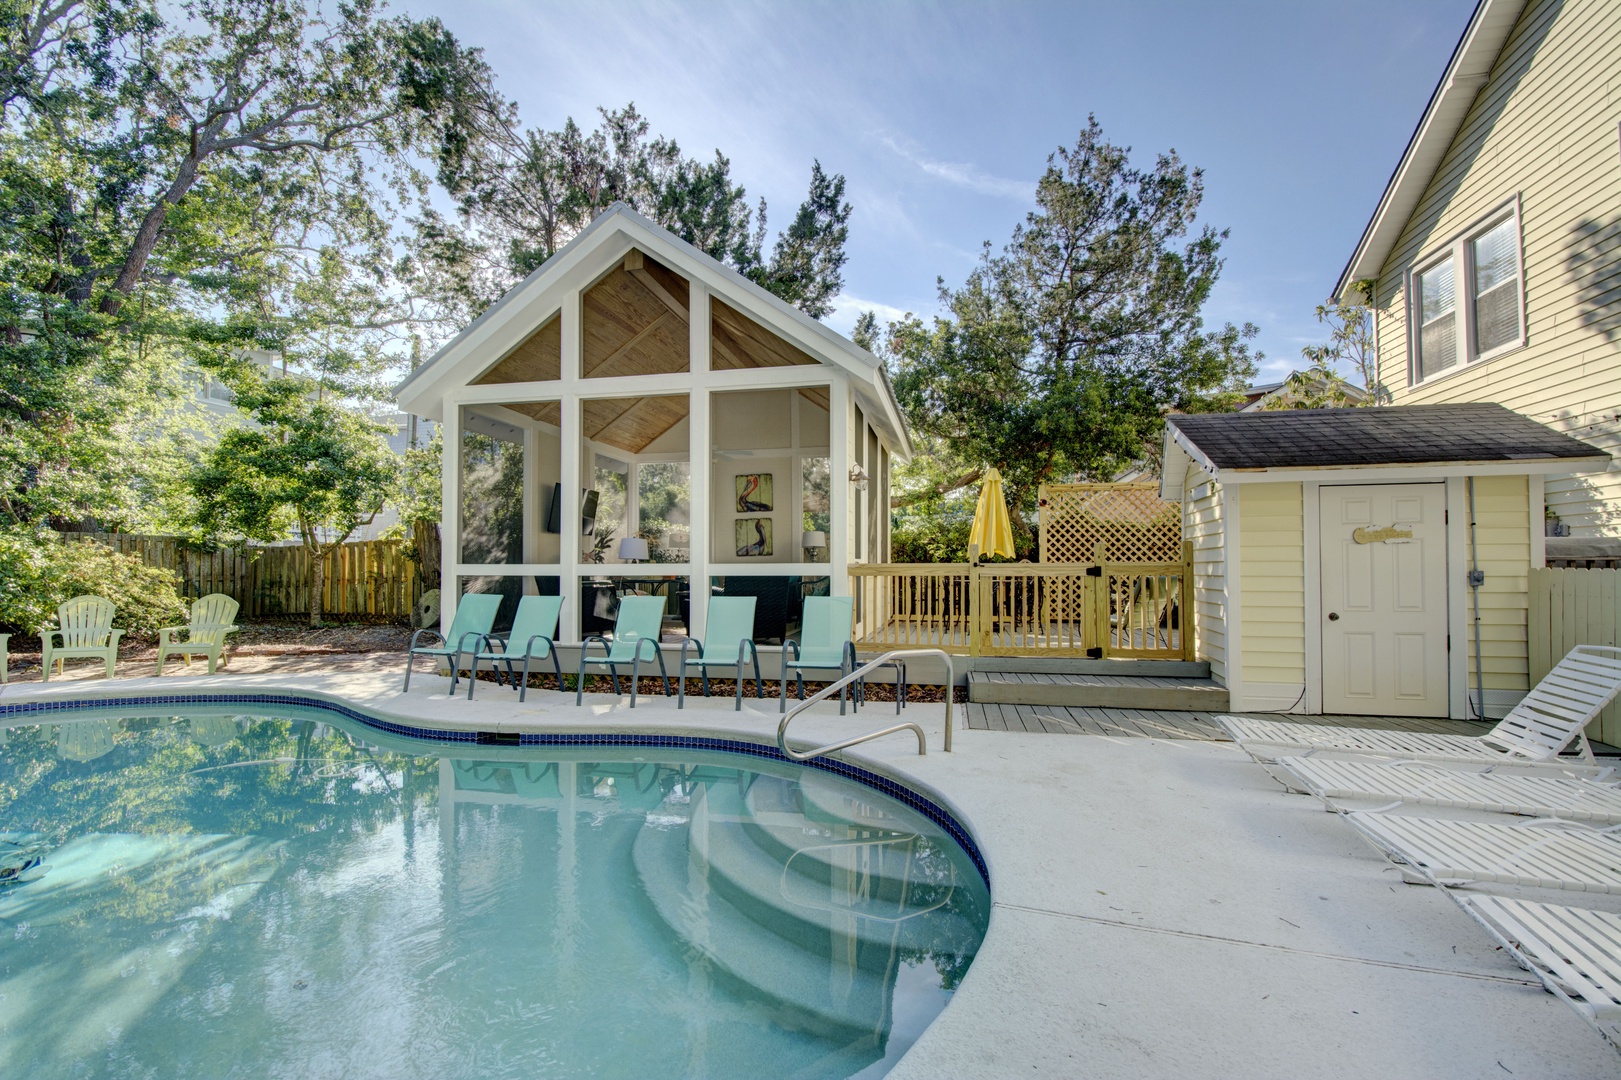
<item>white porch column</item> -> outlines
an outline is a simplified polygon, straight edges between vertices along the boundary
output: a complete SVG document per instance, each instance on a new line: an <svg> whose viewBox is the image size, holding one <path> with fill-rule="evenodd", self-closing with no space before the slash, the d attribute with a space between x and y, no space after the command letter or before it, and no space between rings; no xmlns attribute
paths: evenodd
<svg viewBox="0 0 1621 1080"><path fill-rule="evenodd" d="M441 580L441 627L447 628L452 624L459 595L459 583L454 570L460 556L460 484L462 469L461 405L452 400L445 404L441 427L443 440L442 459Z"/></svg>
<svg viewBox="0 0 1621 1080"><path fill-rule="evenodd" d="M694 279L690 285L689 360L692 382L689 400L689 465L690 615L688 632L693 637L703 641L710 591L709 570L713 511L711 487L712 461L711 405L707 380L711 367L711 323L710 294L706 287Z"/></svg>
<svg viewBox="0 0 1621 1080"><path fill-rule="evenodd" d="M830 596L850 596L849 572L852 488L849 479L851 463L851 392L848 378L839 372L830 385L829 433L829 470L829 558Z"/></svg>
<svg viewBox="0 0 1621 1080"><path fill-rule="evenodd" d="M538 427L532 424L523 424L523 475L522 492L523 504L521 558L524 563L531 564L539 561L539 540L543 522L543 504L540 495L540 440ZM536 591L534 575L524 574L522 580L522 595L533 595Z"/></svg>
<svg viewBox="0 0 1621 1080"><path fill-rule="evenodd" d="M579 641L581 632L581 616L577 567L581 560L581 530L582 424L580 398L577 391L582 369L582 311L580 290L574 289L564 296L560 314L560 375L563 391L560 397L560 454L559 482L562 486L560 522L559 585L563 600L559 626L560 640Z"/></svg>

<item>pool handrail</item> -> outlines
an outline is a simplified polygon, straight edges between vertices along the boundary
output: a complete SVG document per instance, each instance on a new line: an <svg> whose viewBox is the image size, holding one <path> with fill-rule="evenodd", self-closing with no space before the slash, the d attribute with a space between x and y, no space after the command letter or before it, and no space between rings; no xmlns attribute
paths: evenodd
<svg viewBox="0 0 1621 1080"><path fill-rule="evenodd" d="M857 681L869 672L898 658L937 656L944 662L946 670L945 689L945 717L943 746L945 752L952 752L952 701L954 693L954 674L951 656L939 648L891 650L871 660L797 704L785 714L779 724L777 742L780 751L791 760L803 761L905 730L911 730L917 735L919 756L927 756L926 739L924 730L916 723L906 722L804 752L789 749L786 742L786 732L792 720L811 706Z"/></svg>

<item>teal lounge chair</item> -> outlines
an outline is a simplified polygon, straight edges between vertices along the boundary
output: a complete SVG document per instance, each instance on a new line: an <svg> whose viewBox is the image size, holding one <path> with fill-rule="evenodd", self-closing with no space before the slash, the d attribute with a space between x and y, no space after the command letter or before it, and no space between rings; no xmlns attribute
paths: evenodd
<svg viewBox="0 0 1621 1080"><path fill-rule="evenodd" d="M488 660L500 679L500 669L497 665L504 664L507 678L520 691L520 702L525 701L530 660L550 657L553 663L558 689L562 690L560 665L554 641L562 604L561 596L524 596L520 602L511 628L505 636L490 635L484 649L473 651L468 697L472 701L479 660ZM515 681L513 665L520 657L523 663L520 683ZM502 647L496 651L488 647L488 641L499 641Z"/></svg>
<svg viewBox="0 0 1621 1080"><path fill-rule="evenodd" d="M583 704L583 687L588 665L607 665L612 679L614 694L619 694L618 664L631 664L631 708L636 705L639 668L644 659L657 659L667 697L670 693L670 683L661 650L658 645L666 599L662 596L626 596L620 602L611 644L601 635L589 635L582 642L576 704ZM593 640L601 645L605 653L604 657L592 657L587 654Z"/></svg>
<svg viewBox="0 0 1621 1080"><path fill-rule="evenodd" d="M408 692L413 660L419 654L448 660L451 671L451 694L455 693L463 652L477 652L481 643L488 648L488 638L503 597L498 594L467 594L462 596L449 631L445 634L431 628L419 629L413 634L408 651L403 692ZM417 644L425 633L440 638L438 646L427 646Z"/></svg>
<svg viewBox="0 0 1621 1080"><path fill-rule="evenodd" d="M745 657L752 658L757 697L763 698L758 652L752 637L754 622L756 598L716 596L710 598L706 621L705 641L701 642L690 638L683 641L678 676L678 708L684 708L684 692L688 666L696 667L701 678L703 695L709 697L708 669L712 666L736 668L736 710L741 711ZM688 651L694 647L698 655L689 658Z"/></svg>
<svg viewBox="0 0 1621 1080"><path fill-rule="evenodd" d="M829 671L837 668L842 678L856 669L856 654L852 639L853 599L849 597L812 597L805 598L800 637L797 641L790 639L784 646L779 712L785 712L790 671L797 675L799 700L804 700L804 673L806 669ZM840 689L840 714L844 716L849 687Z"/></svg>

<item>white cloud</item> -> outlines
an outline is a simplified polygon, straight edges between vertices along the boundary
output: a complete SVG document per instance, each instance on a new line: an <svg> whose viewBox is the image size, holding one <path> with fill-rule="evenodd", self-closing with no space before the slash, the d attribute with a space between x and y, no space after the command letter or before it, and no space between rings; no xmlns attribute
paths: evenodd
<svg viewBox="0 0 1621 1080"><path fill-rule="evenodd" d="M951 184L984 194L1014 199L1023 202L1029 202L1034 194L1034 183L997 177L986 173L972 165L938 161L925 156L915 148L886 135L881 135L878 140L894 153L911 163L928 175Z"/></svg>
<svg viewBox="0 0 1621 1080"><path fill-rule="evenodd" d="M881 326L906 316L909 312L900 308L879 302L863 299L842 292L833 299L834 309L823 321L827 325L839 333L848 336L853 329L857 318L865 311L871 310L875 313Z"/></svg>

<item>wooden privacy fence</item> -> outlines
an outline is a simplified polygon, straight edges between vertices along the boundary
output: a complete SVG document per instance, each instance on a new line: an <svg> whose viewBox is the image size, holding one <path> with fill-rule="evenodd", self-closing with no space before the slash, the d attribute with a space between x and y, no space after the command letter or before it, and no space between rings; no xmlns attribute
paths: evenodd
<svg viewBox="0 0 1621 1080"><path fill-rule="evenodd" d="M64 539L83 538L102 543L122 552L140 556L148 565L170 570L180 579L182 595L190 600L217 591L238 600L243 618L304 614L310 611L309 571L311 558L303 546L224 547L211 551L198 550L175 537L130 534L66 533ZM331 615L365 615L386 618L408 618L416 598L417 578L415 564L406 557L402 540L348 542L328 554L322 612Z"/></svg>
<svg viewBox="0 0 1621 1080"><path fill-rule="evenodd" d="M968 655L1194 659L1192 544L1182 544L1179 562L1110 562L1099 548L1092 563L1050 564L871 564L850 566L858 645L875 648L936 647Z"/></svg>
<svg viewBox="0 0 1621 1080"><path fill-rule="evenodd" d="M1536 685L1575 645L1617 645L1621 619L1621 569L1536 568L1531 570L1528 619L1528 653L1530 686ZM1613 745L1621 745L1621 703L1611 703L1588 729L1588 736Z"/></svg>

